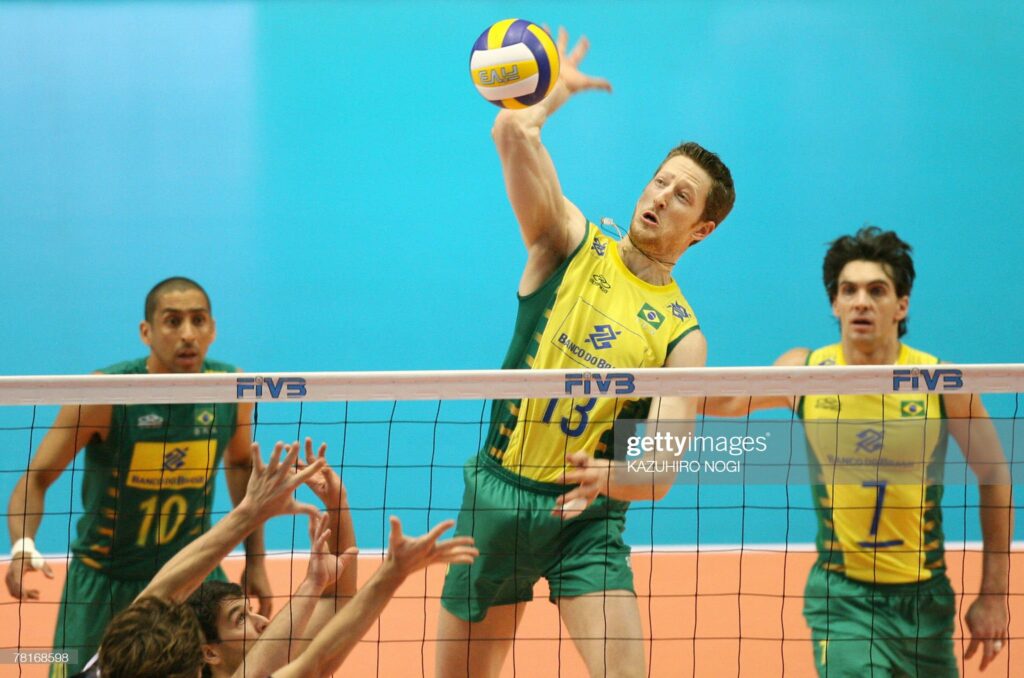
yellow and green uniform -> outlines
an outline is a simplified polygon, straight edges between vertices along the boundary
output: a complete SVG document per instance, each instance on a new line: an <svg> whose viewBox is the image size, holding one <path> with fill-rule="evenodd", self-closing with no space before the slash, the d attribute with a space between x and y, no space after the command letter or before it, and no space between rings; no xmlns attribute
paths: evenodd
<svg viewBox="0 0 1024 678"><path fill-rule="evenodd" d="M613 427L616 420L646 418L651 400L632 397L598 397L601 388L591 381L589 393L571 393L562 398L498 400L492 404L491 424L483 449L466 464L466 489L456 533L474 536L481 555L473 566L451 566L446 582L442 603L455 615L473 622L483 618L488 607L531 599L533 583L542 575L548 579L554 598L603 590L632 589L632 576L627 563L628 549L621 539L626 504L601 497L580 517L566 522L550 515L555 498L569 489L557 482L565 469L567 453L584 452L600 458L613 458ZM635 276L621 260L617 244L590 223L579 246L535 292L521 297L513 338L502 367L506 369L567 369L606 374L641 367L661 367L680 340L699 327L695 315L676 284L652 285ZM603 385L609 396L618 388L613 380Z"/></svg>
<svg viewBox="0 0 1024 678"><path fill-rule="evenodd" d="M66 667L55 667L52 676L74 673L97 650L104 628L111 617L130 603L166 562L191 541L209 529L214 497L214 476L236 427L238 405L232 404L179 404L113 405L110 427L105 440L91 440L85 448L82 475L83 512L77 523L77 535L71 546L72 558L58 614L54 648L77 649L79 661ZM107 374L146 374L145 358L114 365L100 371ZM236 372L234 366L206 360L203 372ZM224 578L219 568L215 578Z"/></svg>
<svg viewBox="0 0 1024 678"><path fill-rule="evenodd" d="M864 675L865 665L884 675L956 675L951 641L953 593L945 574L941 507L942 477L948 439L942 395L931 393L897 393L884 395L810 395L800 398L797 411L805 425L812 479L812 495L818 520L817 547L818 557L808 581L804 611L815 641L815 658L821 676ZM840 343L810 352L807 365L846 365ZM935 365L939 359L902 343L896 365Z"/></svg>
<svg viewBox="0 0 1024 678"><path fill-rule="evenodd" d="M581 245L538 290L520 299L516 327L502 369L576 369L587 372L663 366L676 343L699 326L695 315L675 282L659 286L640 280L622 263L616 242L600 233L591 223ZM651 399L594 397L590 394L551 399L499 400L493 404L491 427L483 451L509 471L540 482L555 482L562 473L566 454L581 451L603 458L612 458L612 430L615 420L646 418Z"/></svg>

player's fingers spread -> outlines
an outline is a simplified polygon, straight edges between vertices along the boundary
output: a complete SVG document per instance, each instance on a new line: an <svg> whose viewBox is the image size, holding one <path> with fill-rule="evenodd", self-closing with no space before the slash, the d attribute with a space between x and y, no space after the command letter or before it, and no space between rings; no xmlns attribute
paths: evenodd
<svg viewBox="0 0 1024 678"><path fill-rule="evenodd" d="M1003 640L996 638L984 641L984 653L980 669L984 671L984 668L995 660L1003 646Z"/></svg>
<svg viewBox="0 0 1024 678"><path fill-rule="evenodd" d="M288 469L292 469L295 467L300 447L298 441L295 441L287 446L285 455L282 461L282 467Z"/></svg>
<svg viewBox="0 0 1024 678"><path fill-rule="evenodd" d="M391 515L389 519L391 529L390 534L390 545L396 545L403 537L402 528L401 523L397 516Z"/></svg>
<svg viewBox="0 0 1024 678"><path fill-rule="evenodd" d="M40 570L47 578L51 579L55 579L55 574L47 562L44 561Z"/></svg>
<svg viewBox="0 0 1024 678"><path fill-rule="evenodd" d="M458 547L447 548L435 550L434 555L435 560L441 562L451 562L457 559L469 557L474 558L479 555L479 551L475 547L469 546L456 546Z"/></svg>
<svg viewBox="0 0 1024 678"><path fill-rule="evenodd" d="M559 52L564 55L566 51L568 43L568 36L567 32L565 28L560 26L558 30L556 44Z"/></svg>
<svg viewBox="0 0 1024 678"><path fill-rule="evenodd" d="M273 474L278 470L281 454L284 448L284 443L278 440L275 445L267 465L267 472Z"/></svg>
<svg viewBox="0 0 1024 678"><path fill-rule="evenodd" d="M320 512L318 508L310 504L302 502L298 502L293 500L288 508L285 512L287 513L299 515L300 514L305 514L314 517L319 516Z"/></svg>
<svg viewBox="0 0 1024 678"><path fill-rule="evenodd" d="M984 671L994 658L996 654L992 648L993 641L987 639L983 644L984 646L979 671Z"/></svg>
<svg viewBox="0 0 1024 678"><path fill-rule="evenodd" d="M265 467L263 463L259 443L254 441L250 447L251 462L254 469L261 472L263 471Z"/></svg>
<svg viewBox="0 0 1024 678"><path fill-rule="evenodd" d="M431 541L436 541L440 536L442 534L453 527L455 523L455 520L448 519L435 526L425 537L426 540Z"/></svg>
<svg viewBox="0 0 1024 678"><path fill-rule="evenodd" d="M975 653L979 644L979 640L972 638L966 651L964 655L965 659L971 659Z"/></svg>
<svg viewBox="0 0 1024 678"><path fill-rule="evenodd" d="M307 482L323 468L325 461L319 458L297 472L292 479L291 483L294 486Z"/></svg>
<svg viewBox="0 0 1024 678"><path fill-rule="evenodd" d="M460 563L471 564L475 557L465 554L444 553L446 554L433 554L429 560L429 564L441 564Z"/></svg>
<svg viewBox="0 0 1024 678"><path fill-rule="evenodd" d="M327 445L326 442L322 442L318 450L318 457L322 459L326 458Z"/></svg>
<svg viewBox="0 0 1024 678"><path fill-rule="evenodd" d="M468 548L474 548L472 544L468 544L462 541L456 541L455 539L437 543L433 550L438 552L455 551Z"/></svg>
<svg viewBox="0 0 1024 678"><path fill-rule="evenodd" d="M583 59L589 50L589 41L585 36L581 36L578 40L571 53L569 56L569 60L574 64L579 64Z"/></svg>

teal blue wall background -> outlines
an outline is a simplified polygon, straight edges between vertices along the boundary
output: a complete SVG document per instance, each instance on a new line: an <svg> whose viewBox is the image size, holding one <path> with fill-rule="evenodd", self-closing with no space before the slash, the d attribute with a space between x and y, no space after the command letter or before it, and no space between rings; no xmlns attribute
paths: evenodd
<svg viewBox="0 0 1024 678"><path fill-rule="evenodd" d="M611 79L615 93L579 95L550 120L544 134L567 194L591 217L627 223L640 190L667 150L687 138L717 151L733 170L739 196L734 212L708 242L688 253L675 272L709 339L711 365L766 364L790 346L828 344L837 334L819 278L825 243L868 222L895 229L915 247L919 275L912 299L909 343L960 362L1019 362L1022 236L1024 11L1017 2L918 2L361 2L184 3L0 3L0 250L3 254L0 374L82 373L145 352L136 334L145 292L158 280L175 273L197 278L211 293L220 334L210 356L262 371L484 368L499 366L513 324L516 283L525 258L488 134L495 110L474 92L467 73L469 46L495 20L515 15L588 35L593 45L585 70ZM479 427L453 423L434 438L430 427L380 428L310 427L314 412L339 422L342 405L306 407L303 431L326 436L349 464L361 544L379 547L385 510L432 506L402 513L417 529L456 510L461 484L457 466L475 447ZM634 543L811 541L807 490L750 488L701 495L700 529L694 492L680 487L653 513L637 506L628 535ZM1 490L5 498L28 457L31 411L4 409ZM950 536L979 539L972 493L948 492ZM270 528L273 549L303 544L305 530L281 519ZM47 518L40 541L46 551L63 550L71 522ZM48 511L77 511L67 476L49 494ZM480 403L444 405L452 418L481 420ZM259 431L263 441L297 435L295 424ZM437 404L405 405L412 416L433 420ZM989 402L996 414L1014 415L1013 397ZM298 412L268 409L263 419L295 422ZM776 506L759 510L711 509L713 503ZM369 469L385 455L412 468ZM352 406L349 421L377 412ZM52 409L42 409L35 426L52 420Z"/></svg>

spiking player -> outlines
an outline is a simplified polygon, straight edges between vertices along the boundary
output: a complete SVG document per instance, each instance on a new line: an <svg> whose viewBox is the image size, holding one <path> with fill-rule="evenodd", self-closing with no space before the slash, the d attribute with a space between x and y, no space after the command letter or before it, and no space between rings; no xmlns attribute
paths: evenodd
<svg viewBox="0 0 1024 678"><path fill-rule="evenodd" d="M551 400L504 400L493 403L491 427L483 450L465 466L466 488L456 534L473 536L481 554L473 566L451 566L444 586L437 658L437 676L490 676L498 674L536 580L545 577L565 622L592 675L610 676L645 675L640 620L623 532L627 501L659 499L670 489L666 484L629 485L612 479L612 423L617 419L693 420L696 404L692 398L604 398L582 396ZM639 196L627 238L617 242L604 236L562 193L556 170L539 136L548 118L577 92L611 89L608 81L582 74L578 67L588 48L585 38L562 61L559 83L544 101L524 110L503 110L492 128L508 193L527 251L527 262L519 286L519 312L504 369L552 368L599 369L705 365L706 343L695 316L672 277L672 268L689 247L706 238L731 210L735 196L730 172L717 156L692 142L670 151ZM568 42L565 31L559 31L558 48L563 55Z"/></svg>
<svg viewBox="0 0 1024 678"><path fill-rule="evenodd" d="M980 593L964 617L972 635L965 660L983 646L980 669L984 669L1002 648L1008 636L1007 594L1013 517L1010 481L1001 444L979 395L962 393L897 393L890 395L830 395L708 398L703 411L717 416L743 416L754 410L781 407L795 409L804 422L818 483L812 490L818 518L818 557L806 585L804 613L815 641L815 661L820 676L957 676L952 639L956 601L945 571L941 506L942 474L949 428L979 480L984 562ZM893 232L867 227L833 242L824 259L824 284L840 327L840 342L815 350L795 348L780 356L775 365L936 365L939 359L902 343L915 273L910 247ZM878 464L862 466L852 463L876 457ZM924 462L926 477L916 472Z"/></svg>

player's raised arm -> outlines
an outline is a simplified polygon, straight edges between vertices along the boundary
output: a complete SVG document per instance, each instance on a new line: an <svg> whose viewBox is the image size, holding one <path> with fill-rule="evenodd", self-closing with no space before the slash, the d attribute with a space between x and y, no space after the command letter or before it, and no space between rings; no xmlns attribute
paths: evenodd
<svg viewBox="0 0 1024 678"><path fill-rule="evenodd" d="M331 532L328 514L310 518L310 557L306 576L294 592L289 601L271 621L256 640L233 675L237 678L249 676L269 676L279 668L287 664L290 658L300 654L309 643L301 640L313 630L320 629L327 620L314 623L314 608L319 605L321 592L356 561L357 549L351 548L341 556L333 554L328 550L328 542Z"/></svg>
<svg viewBox="0 0 1024 678"><path fill-rule="evenodd" d="M38 590L23 588L23 577L26 572L40 570L50 579L54 574L38 554L34 542L44 511L46 491L58 478L80 449L95 437L104 438L109 430L111 419L111 405L91 405L87 406L69 405L60 409L51 428L43 438L27 471L17 482L8 504L8 525L12 546L12 557L5 580L8 591L15 598L37 599Z"/></svg>
<svg viewBox="0 0 1024 678"><path fill-rule="evenodd" d="M798 397L785 395L779 395L751 396L741 395L739 396L715 396L698 399L698 411L702 414L719 417L741 417L746 416L755 411L777 408L795 409ZM787 366L792 367L805 365L810 351L806 348L795 348L786 352L773 363L774 366Z"/></svg>
<svg viewBox="0 0 1024 678"><path fill-rule="evenodd" d="M479 553L471 537L458 537L438 542L440 536L454 525L454 520L443 521L422 537L409 537L404 535L398 518L392 516L388 551L382 565L345 608L332 618L319 632L307 650L296 660L273 675L279 678L297 678L326 675L337 669L380 615L399 587L410 574L434 564L471 563Z"/></svg>
<svg viewBox="0 0 1024 678"><path fill-rule="evenodd" d="M586 38L581 38L571 52L566 54L568 39L565 30L560 28L557 42L561 59L559 82L549 96L529 108L517 110L503 110L497 117L492 132L503 168L507 192L529 254L528 269L539 264L541 269L554 268L567 255L583 236L584 218L578 208L564 198L553 162L541 140L541 130L548 118L575 93L592 89L611 90L610 84L606 80L586 75L579 71L579 65L590 46ZM542 280L548 271L538 271Z"/></svg>
<svg viewBox="0 0 1024 678"><path fill-rule="evenodd" d="M225 478L233 506L238 506L244 497L251 472L252 415L253 409L252 403L238 403L235 430L230 440L224 456L225 470ZM246 558L242 578L242 585L247 595L257 598L259 615L270 616L272 609L272 592L265 566L265 546L263 526L259 525L246 539L244 544Z"/></svg>
<svg viewBox="0 0 1024 678"><path fill-rule="evenodd" d="M312 440L307 437L305 443L305 461L299 460L300 468L312 463L317 459L325 459L321 470L309 479L306 483L323 503L328 519L330 537L326 543L328 552L338 557L355 550L355 533L347 496L347 491L338 474L326 464L326 444L322 444L314 456ZM346 558L346 565L334 580L318 593L320 598L312 614L307 629L321 629L355 594L358 562L356 558ZM302 638L293 633L293 648L303 651L313 637L308 631Z"/></svg>
<svg viewBox="0 0 1024 678"><path fill-rule="evenodd" d="M319 515L317 509L311 505L296 501L293 497L294 489L321 470L324 461L318 460L299 471L294 470L299 448L298 442L288 447L283 459L284 444L278 442L268 463L263 463L257 442L251 444L252 470L244 498L225 518L219 521L207 532L188 545L167 562L138 597L153 596L179 603L184 602L209 573L251 532L273 516L304 513L308 515Z"/></svg>

